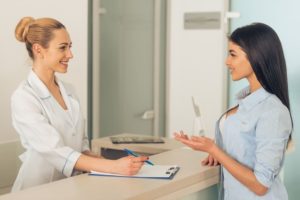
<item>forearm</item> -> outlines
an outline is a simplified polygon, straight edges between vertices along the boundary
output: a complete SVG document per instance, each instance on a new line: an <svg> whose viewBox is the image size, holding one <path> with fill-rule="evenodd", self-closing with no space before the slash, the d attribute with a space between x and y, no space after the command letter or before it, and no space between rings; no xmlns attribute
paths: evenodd
<svg viewBox="0 0 300 200"><path fill-rule="evenodd" d="M217 159L219 163L221 163L225 168L233 176L252 191L258 195L263 195L267 192L268 188L261 184L256 178L253 171L235 160L228 155L218 147L214 146L210 153L213 157Z"/></svg>
<svg viewBox="0 0 300 200"><path fill-rule="evenodd" d="M187 145L195 150L203 151L208 153L220 163L220 164L224 166L227 171L239 181L248 188L259 196L263 195L267 192L268 188L263 185L257 180L255 175L253 171L235 160L228 155L217 146L212 139L205 137L198 137L194 136L189 138L183 133L175 133L175 138L183 143Z"/></svg>
<svg viewBox="0 0 300 200"><path fill-rule="evenodd" d="M94 171L109 172L113 172L114 170L114 162L111 160L104 159L102 158L98 158L82 154L77 161L75 165L75 169L82 171L88 171L88 172L92 170Z"/></svg>
<svg viewBox="0 0 300 200"><path fill-rule="evenodd" d="M82 152L83 154L89 156L97 158L104 158L102 156L98 155L95 153L91 151L86 151Z"/></svg>
<svg viewBox="0 0 300 200"><path fill-rule="evenodd" d="M148 160L148 157L144 156L135 157L131 156L127 156L116 160L110 160L103 158L98 158L89 156L82 154L81 154L77 161L75 165L75 169L83 171L91 171L91 170L95 171L113 173L121 174L126 175L133 175L137 173L143 165L146 160Z"/></svg>

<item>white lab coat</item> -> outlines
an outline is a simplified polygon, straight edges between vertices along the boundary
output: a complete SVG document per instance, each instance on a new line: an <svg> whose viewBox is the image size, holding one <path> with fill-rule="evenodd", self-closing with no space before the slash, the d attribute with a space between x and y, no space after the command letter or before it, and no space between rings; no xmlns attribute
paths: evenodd
<svg viewBox="0 0 300 200"><path fill-rule="evenodd" d="M88 142L85 132L84 121L80 108L79 102L70 86L63 83L56 77L57 82L64 100L67 106L68 110L64 110L58 103L43 83L33 71L31 71L27 80L22 83L13 94L11 100L12 117L13 125L20 137L23 147L27 150L20 157L22 164L17 177L11 191L15 191L61 179L72 175L75 164L82 152L89 149Z"/></svg>

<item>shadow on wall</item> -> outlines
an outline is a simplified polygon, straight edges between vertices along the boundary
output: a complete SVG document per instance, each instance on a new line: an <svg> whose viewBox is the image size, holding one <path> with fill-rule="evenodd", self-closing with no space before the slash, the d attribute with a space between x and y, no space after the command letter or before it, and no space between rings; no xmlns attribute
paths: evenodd
<svg viewBox="0 0 300 200"><path fill-rule="evenodd" d="M13 183L17 175L21 162L18 156L23 152L24 152L24 150L19 140L15 140L17 141L13 141L2 143L0 143L0 191L0 195L10 192Z"/></svg>
<svg viewBox="0 0 300 200"><path fill-rule="evenodd" d="M300 103L299 105L300 99L300 87L299 89L300 83L300 66L298 66L298 72L289 74L289 92L291 104L292 113L294 125L293 139L295 143L295 149L292 153L287 155L286 157L285 170L284 169L285 175L285 184L287 188L289 195L289 199L298 199L299 190L300 182L300 164L299 160L300 154L300 148L299 144L300 138L300 114L299 116L300 110Z"/></svg>

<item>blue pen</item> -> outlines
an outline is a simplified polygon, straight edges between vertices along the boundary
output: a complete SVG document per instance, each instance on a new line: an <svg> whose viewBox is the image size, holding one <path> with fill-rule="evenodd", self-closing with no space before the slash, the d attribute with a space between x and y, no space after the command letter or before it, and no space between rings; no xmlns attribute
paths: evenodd
<svg viewBox="0 0 300 200"><path fill-rule="evenodd" d="M130 150L125 148L124 151L125 151L129 154L135 157L137 157L141 156L137 154ZM150 165L154 165L151 161L147 160L148 161L144 161Z"/></svg>

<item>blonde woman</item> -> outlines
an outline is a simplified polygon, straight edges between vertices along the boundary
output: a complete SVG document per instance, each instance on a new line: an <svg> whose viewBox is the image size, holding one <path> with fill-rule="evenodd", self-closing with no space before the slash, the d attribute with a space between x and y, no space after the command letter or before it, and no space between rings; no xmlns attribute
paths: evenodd
<svg viewBox="0 0 300 200"><path fill-rule="evenodd" d="M15 34L17 40L24 42L29 55L32 60L31 70L26 80L22 82L13 94L11 100L12 117L13 125L20 137L22 144L26 151L20 157L22 164L17 177L13 186L12 191L16 191L61 179L66 177L70 177L78 171L88 171L93 170L98 171L131 175L136 174L148 158L144 156L138 157L133 157L129 156L116 160L109 160L96 156L90 151L84 125L79 102L71 86L58 79L55 73L67 73L69 61L74 57L71 50L72 43L68 32L63 24L56 20L51 18L45 18L35 19L31 17L25 17L20 20L16 27Z"/></svg>

